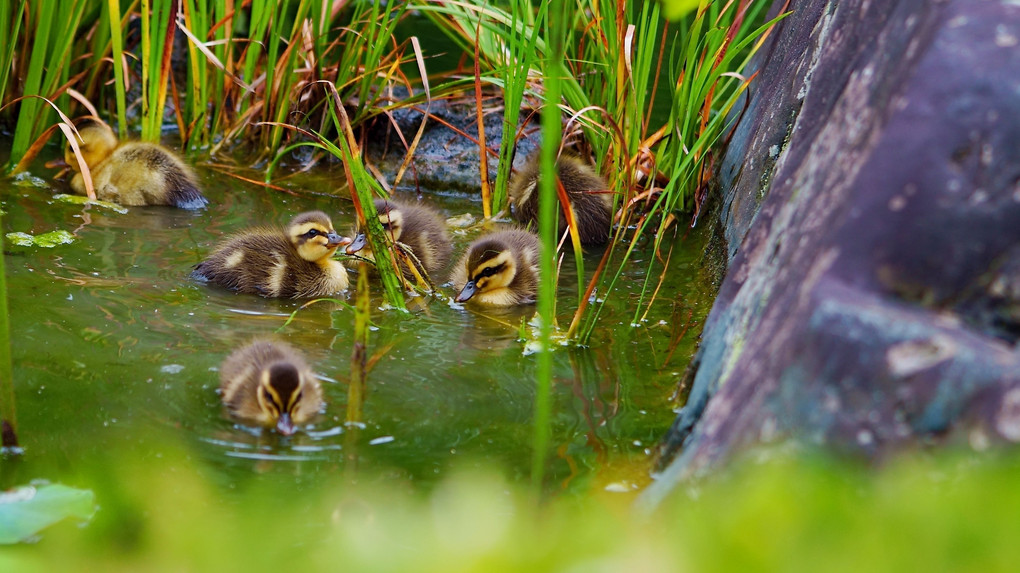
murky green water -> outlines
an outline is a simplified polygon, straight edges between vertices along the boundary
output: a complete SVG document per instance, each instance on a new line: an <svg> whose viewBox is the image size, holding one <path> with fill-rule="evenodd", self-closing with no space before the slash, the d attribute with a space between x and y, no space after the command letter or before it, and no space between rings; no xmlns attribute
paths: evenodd
<svg viewBox="0 0 1020 573"><path fill-rule="evenodd" d="M324 173L286 182L299 196L263 189L200 167L211 208L196 213L163 208L134 208L123 214L51 201L55 189L0 182L5 232L75 231L77 242L51 249L9 247L6 255L19 434L26 455L15 464L4 464L0 488L37 478L74 483L74 475L96 472L109 457L129 452L142 464L160 467L160 452L152 445L170 438L184 443L209 480L229 486L265 473L313 481L323 474L355 470L363 479L428 487L452 467L467 463L501 467L511 479L526 480L530 464L535 357L524 355L517 326L533 309L492 318L448 305L447 297L422 299L413 312L374 311L369 353L380 357L369 375L363 427L355 436L344 425L353 325L353 312L324 302L304 309L277 335L303 349L322 377L328 414L311 428L289 438L236 425L224 416L217 393L218 366L230 351L251 338L279 330L301 303L242 295L196 283L188 277L191 268L226 234L253 224L282 224L299 211L318 208L331 214L339 231L348 231L354 222L350 202L332 195L340 176ZM552 446L547 473L549 490L626 489L646 481L650 449L674 418L669 399L692 351L713 290L699 270L705 241L701 229L679 243L671 261L674 270L645 324L634 329L630 324L651 248L642 244L589 348L559 348L555 353ZM576 279L570 259L562 265L560 320L565 327L575 304ZM436 194L431 200L449 216L481 211L470 197ZM458 254L478 231L454 234ZM597 266L598 252L586 256L587 269Z"/></svg>

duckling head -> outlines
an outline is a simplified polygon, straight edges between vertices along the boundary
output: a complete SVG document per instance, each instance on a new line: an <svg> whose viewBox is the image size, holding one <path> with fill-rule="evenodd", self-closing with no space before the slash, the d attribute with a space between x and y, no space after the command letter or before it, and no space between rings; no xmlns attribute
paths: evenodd
<svg viewBox="0 0 1020 573"><path fill-rule="evenodd" d="M403 224L403 214L397 205L388 201L383 200L375 202L379 220L383 229L393 242L399 241L402 232ZM367 244L367 234L363 232L358 234L346 248L346 254L353 254L363 249Z"/></svg>
<svg viewBox="0 0 1020 573"><path fill-rule="evenodd" d="M468 254L466 267L468 280L454 301L460 303L467 301L477 294L490 292L509 287L517 274L517 262L512 249L500 241L489 240L474 245Z"/></svg>
<svg viewBox="0 0 1020 573"><path fill-rule="evenodd" d="M119 143L118 138L108 125L97 119L89 117L76 120L76 127L80 136L79 149L86 164L91 168L103 161L112 153ZM65 162L75 171L81 171L69 142L65 148Z"/></svg>
<svg viewBox="0 0 1020 573"><path fill-rule="evenodd" d="M262 412L267 425L274 425L279 432L284 435L292 435L295 430L295 417L301 417L297 410L305 389L311 383L294 364L288 361L277 361L270 364L260 372L256 397L259 407ZM298 419L299 424L304 420Z"/></svg>
<svg viewBox="0 0 1020 573"><path fill-rule="evenodd" d="M330 259L339 247L350 242L350 240L336 233L328 216L320 211L312 211L301 214L294 218L288 226L288 236L297 250L300 257L311 262L321 263Z"/></svg>

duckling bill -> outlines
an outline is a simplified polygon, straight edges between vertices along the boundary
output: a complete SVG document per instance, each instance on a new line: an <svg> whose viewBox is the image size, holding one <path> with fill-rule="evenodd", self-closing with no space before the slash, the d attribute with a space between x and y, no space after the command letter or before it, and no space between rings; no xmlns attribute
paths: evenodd
<svg viewBox="0 0 1020 573"><path fill-rule="evenodd" d="M556 163L557 175L565 190L576 220L580 243L585 246L603 245L608 241L612 222L612 196L609 192L607 183L587 162L573 155L562 155ZM538 209L538 193L537 189L540 172L539 157L537 153L528 159L526 166L511 179L509 193L512 215L515 220L526 226L537 229ZM560 233L568 227L565 213L560 209L559 227Z"/></svg>
<svg viewBox="0 0 1020 573"><path fill-rule="evenodd" d="M188 209L202 208L209 203L198 188L197 178L189 166L173 152L158 144L142 142L120 142L110 127L98 119L87 117L76 120L76 127L80 136L79 149L90 172L97 198L127 206L162 205ZM75 172L69 184L74 193L86 194L84 179L69 142L65 149L65 161Z"/></svg>
<svg viewBox="0 0 1020 573"><path fill-rule="evenodd" d="M311 421L320 411L323 405L321 388L316 376L300 353L288 344L282 342L262 339L256 340L232 353L220 367L220 391L222 400L231 415L238 420L269 428L275 427L282 435L292 435L297 427Z"/></svg>
<svg viewBox="0 0 1020 573"><path fill-rule="evenodd" d="M453 269L451 280L457 293L455 302L488 307L508 307L533 303L537 293L539 239L534 233L521 229L509 229L488 234L471 243L466 252Z"/></svg>
<svg viewBox="0 0 1020 573"><path fill-rule="evenodd" d="M192 274L193 278L214 283L239 292L274 298L308 298L333 295L349 287L348 272L341 263L331 259L338 248L351 241L336 233L328 216L320 211L310 211L294 217L285 230L262 228L245 230L229 238L219 245L207 259L196 266Z"/></svg>

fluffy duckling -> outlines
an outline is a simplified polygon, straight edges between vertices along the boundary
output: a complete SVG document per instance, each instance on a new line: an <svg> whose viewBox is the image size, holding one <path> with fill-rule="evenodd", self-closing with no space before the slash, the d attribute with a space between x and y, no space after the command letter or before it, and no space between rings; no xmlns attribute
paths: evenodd
<svg viewBox="0 0 1020 573"><path fill-rule="evenodd" d="M385 199L376 199L374 203L381 225L392 241L401 243L410 250L430 277L444 269L449 262L452 246L443 217L433 209L424 205L411 204ZM346 249L347 254L353 254L365 248L367 244L366 233L359 233ZM401 270L408 279L414 278L405 260Z"/></svg>
<svg viewBox="0 0 1020 573"><path fill-rule="evenodd" d="M285 230L260 228L246 230L227 239L204 261L197 265L191 275L195 278L215 283L240 292L270 297L291 298L306 298L327 296L347 289L349 282L347 271L341 263L331 258L339 247L351 241L336 233L328 216L319 210L300 214L292 220Z"/></svg>
<svg viewBox="0 0 1020 573"><path fill-rule="evenodd" d="M196 175L176 154L158 144L141 142L119 142L117 137L108 125L94 118L88 117L77 120L76 125L81 138L79 147L85 162L89 168L97 198L127 206L165 205L188 209L203 208L208 202L198 188ZM78 194L86 194L84 179L69 142L65 149L65 162L76 172L70 182L71 189Z"/></svg>
<svg viewBox="0 0 1020 573"><path fill-rule="evenodd" d="M577 223L580 244L587 246L604 245L609 237L612 220L612 198L605 180L597 174L590 165L578 157L571 155L562 155L557 162L558 176L570 201ZM540 173L539 155L535 153L528 161L525 167L511 179L509 193L513 218L524 225L538 228L538 181ZM567 227L566 215L561 208L559 222L560 232Z"/></svg>
<svg viewBox="0 0 1020 573"><path fill-rule="evenodd" d="M454 300L459 303L470 301L477 306L504 307L533 303L537 292L539 239L534 233L521 229L508 229L483 236L470 244L465 254L456 265L451 276L454 289L459 293Z"/></svg>
<svg viewBox="0 0 1020 573"><path fill-rule="evenodd" d="M286 343L262 339L236 350L225 360L220 369L220 391L222 400L232 416L243 421L254 423L267 428L274 427L283 435L293 435L296 426L307 423L319 413L323 404L321 388L316 376L298 351Z"/></svg>

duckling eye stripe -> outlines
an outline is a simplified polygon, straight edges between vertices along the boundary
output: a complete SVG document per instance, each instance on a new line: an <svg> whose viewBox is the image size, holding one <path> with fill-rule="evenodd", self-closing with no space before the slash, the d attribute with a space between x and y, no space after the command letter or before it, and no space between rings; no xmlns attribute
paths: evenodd
<svg viewBox="0 0 1020 573"><path fill-rule="evenodd" d="M502 271L505 265L501 264L494 267L486 267L476 274L476 279L489 277L494 275Z"/></svg>

